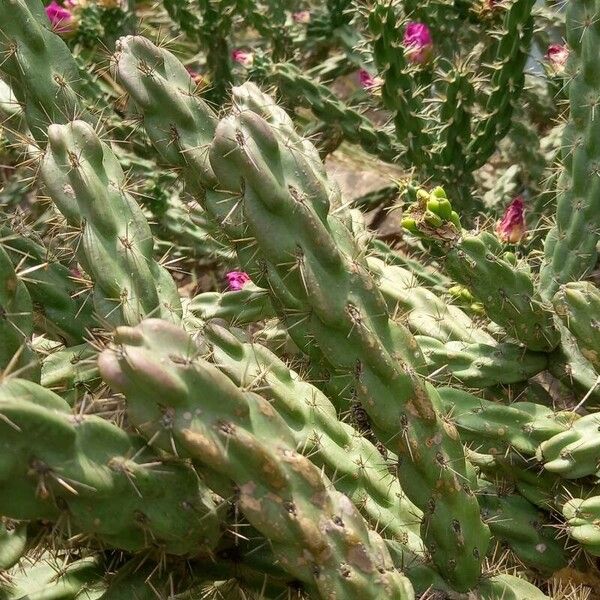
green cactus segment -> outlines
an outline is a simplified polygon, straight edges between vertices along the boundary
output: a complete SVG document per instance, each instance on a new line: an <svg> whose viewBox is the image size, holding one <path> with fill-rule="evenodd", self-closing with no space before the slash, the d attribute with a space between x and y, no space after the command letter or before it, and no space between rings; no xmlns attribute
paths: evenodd
<svg viewBox="0 0 600 600"><path fill-rule="evenodd" d="M577 0L568 4L566 16L567 41L569 49L569 64L567 68L572 76L569 85L570 116L564 131L561 149L563 171L558 187L562 191L558 194L554 226L547 235L544 246L544 260L540 273L540 289L543 297L550 300L562 284L581 279L592 271L597 261L597 244L600 238L600 196L595 166L598 160L597 135L598 122L594 102L589 101L600 93L600 83L597 78L598 61L597 56L598 38L600 34L599 3L591 0Z"/></svg>
<svg viewBox="0 0 600 600"><path fill-rule="evenodd" d="M236 325L247 324L262 320L273 318L276 314L267 291L256 286L248 284L241 290L221 293L217 292L206 292L193 297L187 307L194 315L204 320L216 318L223 319Z"/></svg>
<svg viewBox="0 0 600 600"><path fill-rule="evenodd" d="M579 498L573 498L566 502L562 508L562 512L567 522L569 535L580 544L590 554L594 556L600 556L600 496L593 496L585 499Z"/></svg>
<svg viewBox="0 0 600 600"><path fill-rule="evenodd" d="M546 470L558 474L567 479L574 479L591 475L597 475L600 471L600 437L598 433L600 429L600 415L590 414L578 419L565 431L559 432L539 446L536 457L543 463Z"/></svg>
<svg viewBox="0 0 600 600"><path fill-rule="evenodd" d="M559 328L561 335L561 345L549 355L548 366L550 373L565 385L569 390L574 391L578 402L583 400L588 404L597 405L600 401L600 391L598 374L591 364L582 354L575 338L565 326L560 323Z"/></svg>
<svg viewBox="0 0 600 600"><path fill-rule="evenodd" d="M69 223L83 229L81 244L80 261L94 280L94 307L100 318L113 325L138 323L144 316L150 315L176 321L180 319L181 305L175 284L167 271L153 259L153 239L147 222L140 208L124 189L125 175L110 148L100 140L92 127L83 121L75 121L66 125L51 125L48 134L48 147L41 168L42 175L50 195Z"/></svg>
<svg viewBox="0 0 600 600"><path fill-rule="evenodd" d="M36 561L28 558L21 564L11 570L7 573L9 580L7 584L0 583L0 600L98 600L101 596L104 587L103 576L103 566L100 560L94 557L90 557L77 560L68 564L66 556L53 557L50 553L46 553Z"/></svg>
<svg viewBox="0 0 600 600"><path fill-rule="evenodd" d="M497 142L505 136L511 125L514 107L525 85L524 69L530 53L530 48L534 26L534 20L532 12L535 0L514 0L506 13L502 35L498 37L496 56L492 66L491 89L484 108L484 117L479 121L474 129L472 139L468 147L468 165L470 170L476 169L484 164L495 150Z"/></svg>
<svg viewBox="0 0 600 600"><path fill-rule="evenodd" d="M503 454L509 449L513 449L525 456L535 456L540 444L567 431L573 422L577 423L578 415L570 412L557 413L548 407L529 402L516 402L506 405L482 399L459 389L446 387L438 389L448 419L452 420L460 432L463 441L473 444L478 451L490 454Z"/></svg>
<svg viewBox="0 0 600 600"><path fill-rule="evenodd" d="M528 349L535 351L549 351L556 347L560 339L558 331L554 326L552 308L541 299L534 288L531 273L527 267L518 263L513 255L509 253L495 235L485 231L472 235L462 231L456 215L441 188L436 188L430 193L419 191L417 202L410 206L403 221L405 227L435 244L444 255L445 267L450 276L469 289L476 299L481 302L489 318L504 328L510 336L526 345Z"/></svg>
<svg viewBox="0 0 600 600"><path fill-rule="evenodd" d="M77 293L82 290L75 282L70 270L51 255L48 249L34 240L32 231L13 229L6 226L0 226L0 242L15 266L26 273L22 278L33 301L35 324L43 331L60 338L70 345L82 342L86 334L93 325L91 302L85 302L88 296L79 297Z"/></svg>
<svg viewBox="0 0 600 600"><path fill-rule="evenodd" d="M21 377L26 377L39 382L40 368L38 360L30 345L33 328L32 302L25 285L16 275L13 265L4 249L0 245L0 375L5 371L7 375L11 373Z"/></svg>
<svg viewBox="0 0 600 600"><path fill-rule="evenodd" d="M4 519L0 519L0 572L9 569L19 561L27 549L27 523L20 524ZM0 598L2 597L0 591Z"/></svg>
<svg viewBox="0 0 600 600"><path fill-rule="evenodd" d="M381 92L383 104L394 113L394 123L398 139L407 145L406 154L408 159L412 164L421 165L429 161L430 150L433 146L431 134L426 131L425 120L420 117L421 99L415 91L417 77L408 66L402 49L400 35L405 23L401 23L393 3L381 0L377 0L371 8L368 15L368 27L373 39L373 54L376 66L384 81Z"/></svg>
<svg viewBox="0 0 600 600"><path fill-rule="evenodd" d="M173 554L190 554L215 544L219 536L218 520L210 492L201 486L194 471L185 465L165 462L148 452L141 440L132 437L116 426L98 417L71 414L68 404L58 396L36 384L24 380L10 379L0 385L0 441L2 462L0 469L0 514L15 519L67 519L69 532L76 531L95 536L105 544L129 551L137 551L154 547Z"/></svg>
<svg viewBox="0 0 600 600"><path fill-rule="evenodd" d="M59 395L73 406L83 393L88 390L93 389L100 379L96 362L97 352L91 345L83 344L76 346L55 350L51 350L43 360L41 368L41 385Z"/></svg>
<svg viewBox="0 0 600 600"><path fill-rule="evenodd" d="M292 337L301 349L319 348L339 373L354 373L357 397L370 417L375 435L387 448L401 456L400 482L411 501L421 508L432 507L424 516L422 532L438 567L453 585L466 589L475 584L486 547L487 531L480 520L476 498L462 485L467 479L462 447L453 430L446 430L435 411L436 393L423 383L408 365L421 363L415 341L406 330L390 321L385 303L368 271L357 245L342 222L329 212L329 190L325 175L304 158L304 149L291 143L255 113L244 112L220 121L210 152L211 163L223 187L243 198L243 210L249 226L243 238L253 240L250 251L262 253L270 291Z"/></svg>
<svg viewBox="0 0 600 600"><path fill-rule="evenodd" d="M451 341L474 342L493 344L495 339L476 325L470 317L459 308L443 301L438 294L421 285L417 277L410 270L394 265L387 265L381 260L375 257L369 257L367 261L369 268L376 276L378 286L392 314L407 322L408 327L413 334L425 335L443 342Z"/></svg>
<svg viewBox="0 0 600 600"><path fill-rule="evenodd" d="M341 128L344 137L347 141L361 145L365 150L387 161L393 162L400 153L400 147L396 145L392 137L382 129L373 125L372 121L358 111L346 105L326 86L314 81L311 77L305 76L300 69L289 63L273 64L266 81L276 83L279 91L287 99L298 105L310 108L315 116L327 123L336 125Z"/></svg>
<svg viewBox="0 0 600 600"><path fill-rule="evenodd" d="M52 32L41 2L37 0L5 0L0 5L0 71L24 108L26 118L31 134L38 144L45 144L48 125L52 123L65 123L77 118L93 122L93 117L82 108L82 80L75 61L64 41L56 34Z"/></svg>
<svg viewBox="0 0 600 600"><path fill-rule="evenodd" d="M545 594L536 586L521 578L507 574L501 574L482 581L478 589L481 598L487 600L552 600Z"/></svg>
<svg viewBox="0 0 600 600"><path fill-rule="evenodd" d="M390 474L388 465L375 446L350 426L339 421L334 407L324 394L301 378L273 353L259 344L241 341L231 332L213 322L204 329L204 334L212 346L212 355L215 363L236 385L248 390L255 386L287 423L295 437L297 447L319 467L323 468L338 490L347 495L371 523L385 532L386 537L400 540L414 553L421 554L425 551L418 535L420 512L406 497L397 479Z"/></svg>
<svg viewBox="0 0 600 600"><path fill-rule="evenodd" d="M484 388L496 385L506 385L524 381L545 370L548 364L548 358L545 353L528 351L510 342L470 343L455 341L443 343L436 339L428 336L416 335L416 339L425 359L425 366L423 371L433 377L435 381L457 380L475 388Z"/></svg>
<svg viewBox="0 0 600 600"><path fill-rule="evenodd" d="M479 489L478 496L483 518L490 528L494 539L502 549L508 548L521 561L527 566L539 572L549 574L559 570L568 564L568 555L561 541L556 539L555 531L542 512L526 499L516 494L509 494L499 493L494 486L484 483Z"/></svg>
<svg viewBox="0 0 600 600"><path fill-rule="evenodd" d="M556 312L569 330L575 337L581 354L590 362L596 371L600 373L600 291L592 284L588 282L574 282L563 285L553 299Z"/></svg>
<svg viewBox="0 0 600 600"><path fill-rule="evenodd" d="M164 321L148 320L133 328L118 327L115 335L116 349L105 351L98 361L104 380L127 396L129 417L154 443L205 464L234 480L238 490L238 505L252 525L270 540L277 558L283 568L305 583L320 598L384 598L412 599L414 595L408 580L394 569L382 539L368 527L348 498L332 489L330 483L316 466L295 450L295 440L288 427L267 400L251 392L243 392L223 373L199 357L200 351L184 331Z"/></svg>

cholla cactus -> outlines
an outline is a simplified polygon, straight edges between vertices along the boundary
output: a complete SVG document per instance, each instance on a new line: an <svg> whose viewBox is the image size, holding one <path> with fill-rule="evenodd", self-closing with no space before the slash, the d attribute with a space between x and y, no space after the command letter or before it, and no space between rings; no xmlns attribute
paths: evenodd
<svg viewBox="0 0 600 600"><path fill-rule="evenodd" d="M0 60L1 168L0 286L0 597L83 598L177 597L412 600L429 597L534 600L549 598L557 571L586 569L582 555L600 555L598 404L600 400L600 295L595 280L598 239L594 91L597 86L600 0L571 0L565 19L534 8L531 0L469 4L410 0L347 2L289 4L275 0L165 1L164 9L92 2L40 4L39 0L0 0ZM415 176L362 197L351 207L322 160L343 139L389 162L411 167ZM367 224L360 211L379 207L402 211L402 243L396 249L377 237L378 215ZM531 87L524 71L531 42L540 49L547 81ZM181 38L170 49L151 41L169 17ZM120 25L142 15L148 36L116 36ZM94 72L100 45L114 50L110 71ZM119 18L113 31L100 18L111 11ZM319 150L300 130L321 135ZM330 83L339 76L353 92Z"/></svg>

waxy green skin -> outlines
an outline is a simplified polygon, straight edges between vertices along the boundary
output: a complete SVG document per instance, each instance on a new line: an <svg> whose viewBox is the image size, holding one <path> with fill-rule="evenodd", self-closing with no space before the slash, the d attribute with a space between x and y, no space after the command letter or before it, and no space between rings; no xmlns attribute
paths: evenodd
<svg viewBox="0 0 600 600"><path fill-rule="evenodd" d="M267 291L252 284L246 284L242 290L232 291L222 293L216 292L205 292L194 297L188 305L188 309L197 317L207 321L211 319L223 319L235 325L247 324L275 317L276 315Z"/></svg>
<svg viewBox="0 0 600 600"><path fill-rule="evenodd" d="M575 479L591 475L597 475L600 471L600 416L596 414L590 414L576 420L568 429L555 435L541 444L537 450L536 455L539 461L543 463L545 469L551 472L556 473L567 479Z"/></svg>
<svg viewBox="0 0 600 600"><path fill-rule="evenodd" d="M460 432L462 441L472 444L480 452L503 455L507 450L512 449L524 456L535 456L540 446L555 437L559 438L572 427L576 427L581 419L576 413L568 412L557 413L548 407L530 402L515 402L509 405L489 401L457 388L444 387L438 389L447 417L452 420Z"/></svg>
<svg viewBox="0 0 600 600"><path fill-rule="evenodd" d="M350 232L333 214L329 215L328 189L324 177L302 154L302 149L280 138L278 132L256 114L243 112L236 117L229 117L220 121L210 153L211 164L223 187L233 195L243 195L243 209L248 228L243 237L251 240L249 250L261 253L266 266L269 289L294 341L303 349L318 346L336 371L355 374L357 397L370 417L374 433L392 452L402 455L401 483L409 498L421 508L435 505L435 511L426 513L422 528L426 544L432 548L434 561L453 585L467 589L475 584L479 571L479 560L486 551L486 528L481 524L475 497L463 488L456 473L462 470L463 452L453 430L446 431L435 413L435 392L426 386L408 366L419 362L416 344L408 332L390 321L383 299L360 259ZM340 291L334 297L328 291L334 288ZM452 463L452 471L439 465ZM423 445L422 439L431 440L431 446ZM398 436L398 423L405 433ZM243 192L240 186L241 177L244 181Z"/></svg>
<svg viewBox="0 0 600 600"><path fill-rule="evenodd" d="M554 315L550 305L541 298L534 286L530 270L527 265L518 263L496 236L486 231L474 235L463 231L457 217L442 189L438 192L421 192L417 202L410 205L403 220L403 225L412 232L431 242L436 252L443 256L445 269L454 280L468 288L475 298L481 302L489 318L505 329L507 334L522 343L531 351L549 351L554 349L560 341L560 335L554 324Z"/></svg>
<svg viewBox="0 0 600 600"><path fill-rule="evenodd" d="M31 299L25 285L17 276L10 258L0 245L0 376L7 368L14 375L39 381L40 373L40 366L35 353L30 346L31 336L33 332L33 308Z"/></svg>
<svg viewBox="0 0 600 600"><path fill-rule="evenodd" d="M600 291L590 282L583 281L569 283L562 286L553 298L553 303L557 314L575 338L581 354L589 361L596 371L600 373Z"/></svg>
<svg viewBox="0 0 600 600"><path fill-rule="evenodd" d="M194 471L183 463L164 461L147 450L141 440L130 435L115 425L97 416L73 415L67 403L57 395L34 383L12 378L0 384L0 411L4 418L0 422L0 442L2 458L0 465L0 514L14 519L29 520L41 519L53 521L66 520L72 532L80 532L93 536L106 545L133 552L151 548L162 548L167 554L190 555L214 546L220 536L219 523L211 493L200 483Z"/></svg>
<svg viewBox="0 0 600 600"><path fill-rule="evenodd" d="M76 283L69 269L54 258L46 247L32 239L32 232L6 226L0 226L1 243L14 265L27 272L24 282L34 304L34 316L38 328L65 341L69 345L74 345L82 342L88 332L95 324L92 315L91 301L86 302L86 294L75 296L82 289Z"/></svg>
<svg viewBox="0 0 600 600"><path fill-rule="evenodd" d="M42 146L46 144L48 126L52 123L66 123L76 118L95 123L96 119L83 108L83 82L75 61L64 41L52 31L42 3L35 0L5 0L0 5L0 53L3 58L0 62L0 73L12 89L23 107L30 132L37 144Z"/></svg>
<svg viewBox="0 0 600 600"><path fill-rule="evenodd" d="M322 467L337 489L349 497L373 527L379 528L386 536L400 541L414 553L421 554L425 551L418 534L421 511L407 499L398 481L389 471L388 465L376 447L349 425L339 421L334 406L321 391L305 381L274 354L260 344L245 342L233 333L216 323L209 323L202 332L212 347L212 360L235 384L244 389L254 389L268 400L288 425L295 438L296 445L317 467Z"/></svg>
<svg viewBox="0 0 600 600"><path fill-rule="evenodd" d="M503 551L507 547L528 567L542 573L551 574L566 566L570 560L564 542L556 538L555 532L544 513L523 497L514 493L501 493L493 486L482 482L478 491L478 498L484 519L489 525L495 540Z"/></svg>
<svg viewBox="0 0 600 600"><path fill-rule="evenodd" d="M567 522L568 530L571 537L584 547L587 552L593 556L600 556L600 527L598 524L600 521L600 496L594 496L585 498L573 498L566 502L562 508L562 512Z"/></svg>
<svg viewBox="0 0 600 600"><path fill-rule="evenodd" d="M16 565L27 550L27 523L12 522L6 519L0 519L0 571L5 571Z"/></svg>
<svg viewBox="0 0 600 600"><path fill-rule="evenodd" d="M41 368L41 385L46 388L58 394L72 406L76 404L77 400L88 390L92 390L101 382L96 362L97 350L88 344L80 344L80 345L51 351L43 358Z"/></svg>
<svg viewBox="0 0 600 600"><path fill-rule="evenodd" d="M251 524L270 540L275 554L283 568L306 584L316 596L327 600L344 597L413 599L414 595L411 585L405 577L395 570L382 540L365 522L347 497L333 490L325 476L307 459L295 451L295 441L287 425L266 400L251 392L243 392L222 372L199 357L200 351L185 331L164 321L147 320L134 328L119 327L115 335L116 349L104 351L99 360L100 371L106 382L127 396L129 418L157 445L203 463L233 480L237 486L239 507Z"/></svg>
<svg viewBox="0 0 600 600"><path fill-rule="evenodd" d="M600 125L596 117L595 104L588 100L600 94L600 84L597 77L597 49L600 38L600 3L596 0L576 0L568 4L566 15L566 35L569 52L569 59L567 66L570 113L563 135L561 147L562 172L559 183L554 225L547 235L544 245L544 260L540 272L540 290L543 297L550 301L561 285L581 279L592 271L597 260L596 246L600 237L600 181L596 175L596 166L600 153L597 143Z"/></svg>
<svg viewBox="0 0 600 600"><path fill-rule="evenodd" d="M153 239L147 222L140 208L129 194L124 190L125 176L115 156L107 145L102 142L90 125L82 121L74 121L65 125L51 125L48 131L48 144L41 168L41 173L51 198L70 224L82 230L79 260L94 282L93 297L95 311L101 321L113 326L120 324L135 324L146 316L154 316L176 321L180 320L181 304L175 284L168 272L153 259Z"/></svg>

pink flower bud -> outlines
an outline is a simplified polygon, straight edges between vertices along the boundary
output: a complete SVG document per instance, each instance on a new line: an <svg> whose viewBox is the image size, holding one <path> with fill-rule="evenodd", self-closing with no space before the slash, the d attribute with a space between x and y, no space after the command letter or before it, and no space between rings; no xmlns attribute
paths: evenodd
<svg viewBox="0 0 600 600"><path fill-rule="evenodd" d="M560 75L564 73L569 53L568 47L566 45L556 44L551 44L548 48L545 56L550 73L554 75Z"/></svg>
<svg viewBox="0 0 600 600"><path fill-rule="evenodd" d="M70 33L74 27L74 21L71 12L66 8L60 5L54 0L49 5L45 7L45 11L54 31L59 34Z"/></svg>
<svg viewBox="0 0 600 600"><path fill-rule="evenodd" d="M186 67L186 69L191 78L197 86L198 85L202 85L206 82L205 81L204 77L199 73L190 67Z"/></svg>
<svg viewBox="0 0 600 600"><path fill-rule="evenodd" d="M372 90L380 87L383 85L383 81L380 77L376 77L372 76L369 72L364 69L360 69L358 72L358 76L361 87L367 90Z"/></svg>
<svg viewBox="0 0 600 600"><path fill-rule="evenodd" d="M239 49L233 49L231 56L233 61L238 63L247 68L252 66L254 58L253 53L249 52Z"/></svg>
<svg viewBox="0 0 600 600"><path fill-rule="evenodd" d="M496 228L496 232L501 241L507 243L516 244L525 236L526 232L524 217L524 202L522 196L517 196L510 204L507 208L502 219L498 224Z"/></svg>
<svg viewBox="0 0 600 600"><path fill-rule="evenodd" d="M310 11L306 10L295 12L292 15L294 21L299 24L307 24L311 21L311 16Z"/></svg>
<svg viewBox="0 0 600 600"><path fill-rule="evenodd" d="M237 291L241 290L245 284L251 281L249 277L245 272L237 271L231 271L226 274L226 277L228 284L230 290Z"/></svg>
<svg viewBox="0 0 600 600"><path fill-rule="evenodd" d="M409 22L406 27L403 39L403 44L405 48L405 55L409 61L417 64L421 64L425 62L430 58L433 48L433 43L430 31L427 25L419 22Z"/></svg>

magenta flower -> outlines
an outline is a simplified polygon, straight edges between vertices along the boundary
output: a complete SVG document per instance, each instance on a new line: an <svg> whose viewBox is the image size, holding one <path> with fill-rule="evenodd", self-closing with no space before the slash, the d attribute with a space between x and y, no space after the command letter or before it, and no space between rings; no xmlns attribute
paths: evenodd
<svg viewBox="0 0 600 600"><path fill-rule="evenodd" d="M292 15L293 19L296 23L303 24L307 24L311 21L311 16L310 11L306 10L295 12Z"/></svg>
<svg viewBox="0 0 600 600"><path fill-rule="evenodd" d="M375 77L371 75L368 71L364 69L360 69L358 72L358 76L361 87L367 90L371 90L379 87L383 84L383 80L379 77Z"/></svg>
<svg viewBox="0 0 600 600"><path fill-rule="evenodd" d="M245 67L250 67L253 63L254 57L253 53L245 51L241 49L233 49L231 56L233 61L238 63Z"/></svg>
<svg viewBox="0 0 600 600"><path fill-rule="evenodd" d="M251 281L249 277L245 272L239 271L231 271L226 274L226 277L228 284L230 290L237 291L241 290L245 284Z"/></svg>
<svg viewBox="0 0 600 600"><path fill-rule="evenodd" d="M403 44L405 48L405 55L410 62L421 64L427 61L431 55L433 48L433 43L430 31L427 25L419 22L409 22L406 27L403 39Z"/></svg>
<svg viewBox="0 0 600 600"><path fill-rule="evenodd" d="M509 205L506 210L502 219L498 224L496 228L496 232L501 241L507 243L516 244L525 236L526 232L524 217L524 202L522 196L517 196Z"/></svg>
<svg viewBox="0 0 600 600"><path fill-rule="evenodd" d="M545 56L550 73L554 75L560 75L564 73L569 53L568 47L566 45L556 44L551 44L548 48Z"/></svg>
<svg viewBox="0 0 600 600"><path fill-rule="evenodd" d="M50 21L52 28L55 32L60 34L64 33L68 33L72 31L74 27L73 16L71 12L66 8L60 5L54 0L44 8L47 16Z"/></svg>

